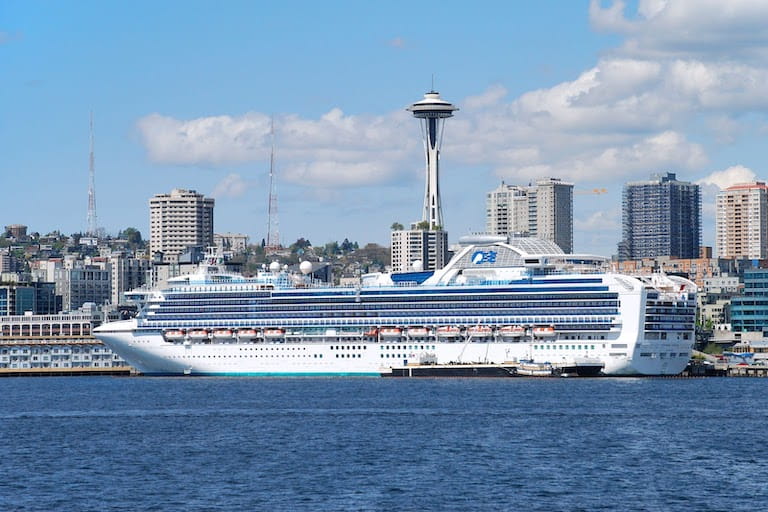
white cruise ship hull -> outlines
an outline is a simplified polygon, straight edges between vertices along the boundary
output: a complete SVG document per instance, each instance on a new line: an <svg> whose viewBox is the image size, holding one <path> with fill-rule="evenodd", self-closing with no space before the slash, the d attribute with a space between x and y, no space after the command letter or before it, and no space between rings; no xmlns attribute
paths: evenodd
<svg viewBox="0 0 768 512"><path fill-rule="evenodd" d="M415 364L499 364L523 362L562 364L584 359L601 361L606 375L675 375L687 365L693 347L696 287L692 282L676 276L654 275L637 278L600 271L576 272L572 270L590 261L589 256L556 254L532 255L511 243L494 240L466 246L441 271L403 275L373 274L366 276L358 289L320 285L284 272L272 272L249 279L233 274L216 273L204 265L200 273L174 278L167 289L151 292L137 319L105 324L95 329L94 334L140 372L151 375L378 375L391 373L392 369Z"/></svg>
<svg viewBox="0 0 768 512"><path fill-rule="evenodd" d="M135 320L109 324L110 330L99 331L99 338L144 375L273 376L377 376L391 373L391 369L414 364L502 364L523 361L566 363L582 358L604 362L604 375L626 376L641 375L676 375L683 371L690 358L690 342L683 339L653 346L638 344L630 351L625 343L610 343L605 340L540 342L525 341L449 342L434 340L392 340L385 342L320 342L298 343L287 342L241 343L235 340L227 343L168 343L161 334L134 334Z"/></svg>

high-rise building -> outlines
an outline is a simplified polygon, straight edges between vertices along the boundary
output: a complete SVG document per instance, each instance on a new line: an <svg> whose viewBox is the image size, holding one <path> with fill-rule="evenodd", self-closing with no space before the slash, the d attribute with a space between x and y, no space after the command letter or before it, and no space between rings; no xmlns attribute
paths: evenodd
<svg viewBox="0 0 768 512"><path fill-rule="evenodd" d="M129 254L122 252L113 252L109 258L109 267L111 271L111 304L116 305L123 304L126 302L124 294L147 283L150 266L149 260L140 258L136 258Z"/></svg>
<svg viewBox="0 0 768 512"><path fill-rule="evenodd" d="M393 230L391 236L391 264L393 271L400 272L441 269L447 262L448 248L446 231L441 231L418 229L415 225L409 230Z"/></svg>
<svg viewBox="0 0 768 512"><path fill-rule="evenodd" d="M655 174L648 181L630 182L625 185L623 193L623 236L618 248L618 255L620 260L647 258L666 256L677 258L695 258L699 257L701 237L700 187L689 182L677 181L675 173L667 173L663 175Z"/></svg>
<svg viewBox="0 0 768 512"><path fill-rule="evenodd" d="M545 178L537 181L535 186L508 185L503 182L498 188L488 193L486 200L486 231L491 234L500 235L519 235L536 237L554 242L566 253L573 252L573 184L564 182L556 178Z"/></svg>
<svg viewBox="0 0 768 512"><path fill-rule="evenodd" d="M768 186L763 182L751 182L732 186L718 193L716 203L716 248L719 257L729 258L768 259Z"/></svg>
<svg viewBox="0 0 768 512"><path fill-rule="evenodd" d="M214 199L205 197L193 190L175 189L169 194L159 194L150 199L150 255L160 251L168 261L175 261L182 252L189 246L197 246L208 247L213 245Z"/></svg>
<svg viewBox="0 0 768 512"><path fill-rule="evenodd" d="M445 120L451 117L458 108L441 98L438 92L430 91L424 95L424 99L416 102L407 108L420 122L425 151L426 169L426 177L422 221L412 225L410 230L393 230L391 234L392 270L398 272L414 270L413 266L418 260L424 270L434 270L442 268L447 262L448 256L447 232L445 231L439 189L439 159Z"/></svg>

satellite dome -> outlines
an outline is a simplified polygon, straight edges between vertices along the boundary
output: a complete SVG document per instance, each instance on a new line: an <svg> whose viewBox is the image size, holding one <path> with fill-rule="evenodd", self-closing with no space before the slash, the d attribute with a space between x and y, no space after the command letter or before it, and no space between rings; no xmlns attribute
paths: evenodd
<svg viewBox="0 0 768 512"><path fill-rule="evenodd" d="M423 262L420 260L414 260L412 264L412 269L417 272L421 272L423 269Z"/></svg>
<svg viewBox="0 0 768 512"><path fill-rule="evenodd" d="M272 272L278 272L280 269L280 263L276 261L273 261L269 266L269 270Z"/></svg>
<svg viewBox="0 0 768 512"><path fill-rule="evenodd" d="M306 275L310 273L312 270L312 263L308 261L302 261L300 264L299 268L302 274Z"/></svg>

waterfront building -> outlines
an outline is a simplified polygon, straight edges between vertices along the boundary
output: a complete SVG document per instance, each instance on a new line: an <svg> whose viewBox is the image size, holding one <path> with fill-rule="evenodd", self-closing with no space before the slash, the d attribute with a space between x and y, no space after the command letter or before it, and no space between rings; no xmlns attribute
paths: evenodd
<svg viewBox="0 0 768 512"><path fill-rule="evenodd" d="M490 234L507 236L512 235L530 236L554 242L566 253L573 253L573 184L565 182L557 178L545 178L537 181L535 186L508 185L503 182L498 188L488 193L486 197L486 231Z"/></svg>
<svg viewBox="0 0 768 512"><path fill-rule="evenodd" d="M37 314L51 314L58 313L61 308L61 298L55 294L55 283L41 282L25 282L0 285L0 316L13 315L23 315L28 313Z"/></svg>
<svg viewBox="0 0 768 512"><path fill-rule="evenodd" d="M674 173L667 173L663 175L652 175L650 180L627 183L624 188L623 197L623 214L622 219L623 237L618 248L619 260L637 259L662 256L687 259L696 258L699 254L701 235L700 194L699 186L688 182L678 181Z"/></svg>
<svg viewBox="0 0 768 512"><path fill-rule="evenodd" d="M704 286L700 288L697 297L697 303L698 307L697 312L699 323L708 328L713 328L730 324L731 320L730 307L732 298L742 292L743 286L739 277L735 275L723 275L704 279Z"/></svg>
<svg viewBox="0 0 768 512"><path fill-rule="evenodd" d="M732 186L718 193L716 204L716 248L719 256L727 258L740 258L763 259L768 258L768 186L763 182L752 182Z"/></svg>
<svg viewBox="0 0 768 512"><path fill-rule="evenodd" d="M761 332L764 336L768 336L768 269L753 269L744 272L744 289L742 295L731 298L731 323L733 332Z"/></svg>
<svg viewBox="0 0 768 512"><path fill-rule="evenodd" d="M193 190L175 189L168 194L158 194L149 200L150 212L150 255L161 251L167 260L174 261L189 245L196 245L206 247L213 245L214 199L205 197Z"/></svg>
<svg viewBox="0 0 768 512"><path fill-rule="evenodd" d="M92 335L93 315L87 312L75 312L66 314L42 315L17 315L0 317L0 374L22 370L57 370L112 369L128 366L123 360Z"/></svg>

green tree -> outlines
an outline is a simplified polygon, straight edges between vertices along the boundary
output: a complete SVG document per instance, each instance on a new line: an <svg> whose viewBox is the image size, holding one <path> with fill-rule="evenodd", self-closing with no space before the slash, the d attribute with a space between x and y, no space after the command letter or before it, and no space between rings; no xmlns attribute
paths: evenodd
<svg viewBox="0 0 768 512"><path fill-rule="evenodd" d="M391 226L391 230L395 231L399 231L404 230L404 225L398 222L394 222Z"/></svg>
<svg viewBox="0 0 768 512"><path fill-rule="evenodd" d="M118 237L126 239L130 247L138 247L143 246L143 240L140 231L132 227L128 227L119 234Z"/></svg>

